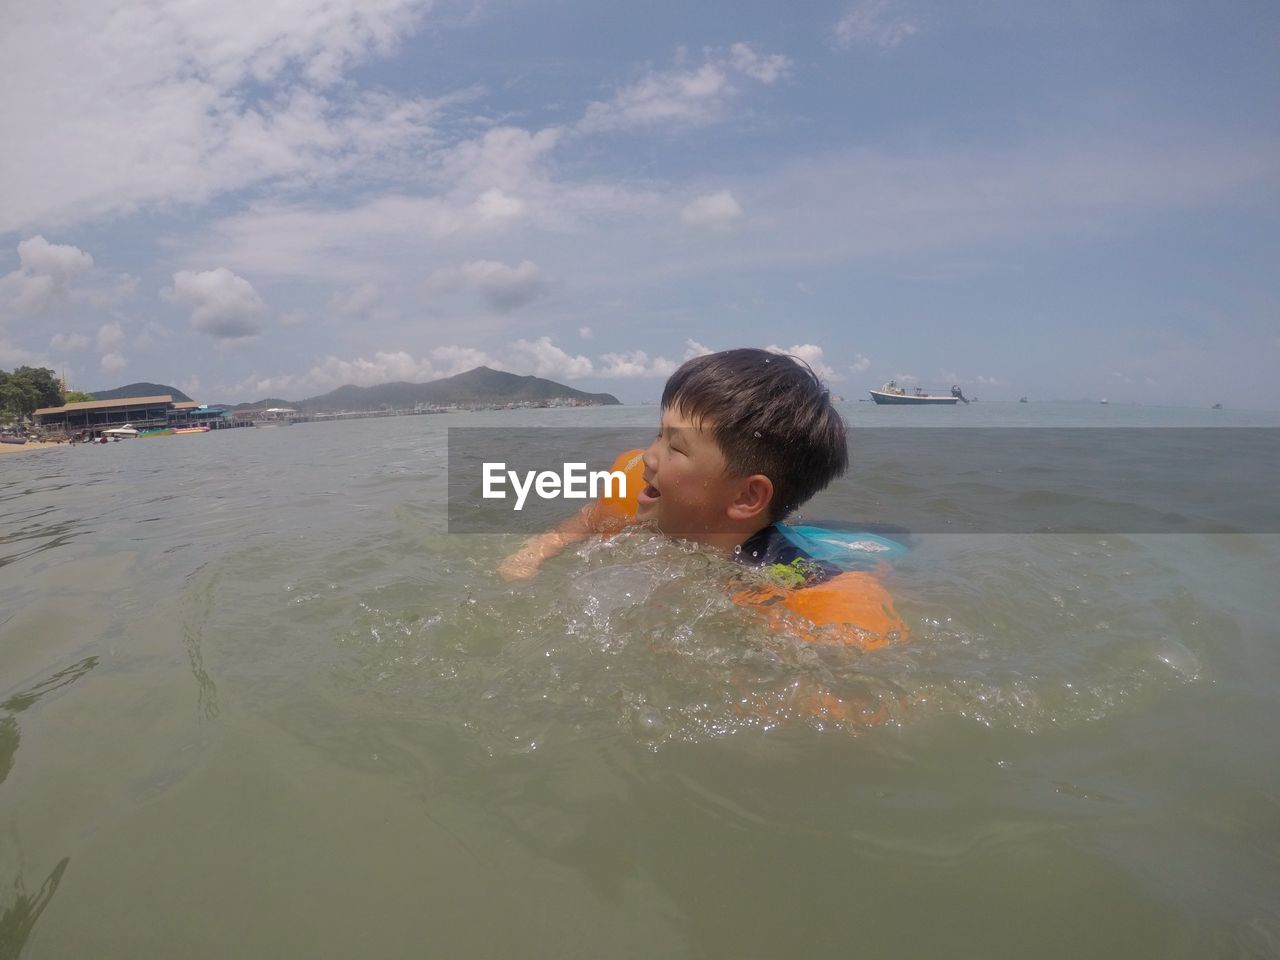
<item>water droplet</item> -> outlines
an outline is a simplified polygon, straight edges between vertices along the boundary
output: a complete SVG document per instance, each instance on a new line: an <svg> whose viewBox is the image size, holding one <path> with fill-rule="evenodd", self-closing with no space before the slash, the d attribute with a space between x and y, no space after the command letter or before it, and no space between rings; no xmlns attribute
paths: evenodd
<svg viewBox="0 0 1280 960"><path fill-rule="evenodd" d="M1197 656L1183 644L1171 638L1166 637L1161 640L1156 650L1156 658L1186 679L1193 680L1199 677L1201 669L1201 665Z"/></svg>
<svg viewBox="0 0 1280 960"><path fill-rule="evenodd" d="M738 545L734 547L734 555L740 555L742 551L742 545Z"/></svg>
<svg viewBox="0 0 1280 960"><path fill-rule="evenodd" d="M762 435L760 431L755 431L754 433L754 437L758 439L762 438Z"/></svg>
<svg viewBox="0 0 1280 960"><path fill-rule="evenodd" d="M658 738L664 734L666 725L661 713L656 709L647 706L639 709L633 717L633 724L636 734L645 738Z"/></svg>

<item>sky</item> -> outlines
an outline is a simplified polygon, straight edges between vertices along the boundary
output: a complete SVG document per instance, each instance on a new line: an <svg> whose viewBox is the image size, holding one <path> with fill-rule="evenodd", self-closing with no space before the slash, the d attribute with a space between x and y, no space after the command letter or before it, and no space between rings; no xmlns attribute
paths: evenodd
<svg viewBox="0 0 1280 960"><path fill-rule="evenodd" d="M847 398L890 380L995 399L1091 399L1278 409L1280 401L1280 8L1275 2L846 0L621 3L604 0L187 0L172 2L61 0L7 4L0 39L0 366L49 365L82 391L144 381L172 384L205 403L307 398L345 384L432 380L485 364L639 402L658 398L665 378L689 355L738 346L770 347L801 356Z"/></svg>

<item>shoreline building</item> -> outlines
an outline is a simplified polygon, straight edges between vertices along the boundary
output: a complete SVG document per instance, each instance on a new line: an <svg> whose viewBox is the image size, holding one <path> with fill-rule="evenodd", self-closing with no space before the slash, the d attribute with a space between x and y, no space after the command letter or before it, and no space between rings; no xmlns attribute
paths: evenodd
<svg viewBox="0 0 1280 960"><path fill-rule="evenodd" d="M171 395L153 396L79 402L38 409L32 413L37 426L51 434L71 435L77 433L93 436L100 434L102 430L129 425L141 430L205 426L215 429L233 426L229 411L219 406L205 406L193 401L174 401Z"/></svg>

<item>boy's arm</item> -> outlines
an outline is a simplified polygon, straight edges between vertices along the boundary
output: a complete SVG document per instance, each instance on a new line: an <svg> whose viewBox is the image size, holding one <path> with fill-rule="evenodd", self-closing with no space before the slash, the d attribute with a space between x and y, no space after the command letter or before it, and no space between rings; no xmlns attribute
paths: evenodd
<svg viewBox="0 0 1280 960"><path fill-rule="evenodd" d="M557 555L570 545L581 541L594 534L610 535L636 520L636 495L643 484L642 450L636 449L620 454L611 469L625 473L627 482L624 490L603 496L595 502L587 504L578 512L551 531L532 537L516 552L504 560L498 567L498 573L506 580L525 580L534 577L543 561Z"/></svg>
<svg viewBox="0 0 1280 960"><path fill-rule="evenodd" d="M498 573L506 580L527 580L535 575L543 561L557 555L570 545L581 541L596 532L592 525L595 503L589 503L555 529L533 536L518 550L503 561L498 568Z"/></svg>

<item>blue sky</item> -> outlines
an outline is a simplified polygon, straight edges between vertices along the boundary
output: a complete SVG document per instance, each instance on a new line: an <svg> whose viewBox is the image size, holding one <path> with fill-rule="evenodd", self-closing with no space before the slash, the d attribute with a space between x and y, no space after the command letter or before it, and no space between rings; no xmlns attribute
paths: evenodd
<svg viewBox="0 0 1280 960"><path fill-rule="evenodd" d="M31 362L65 370L73 387L94 390L142 379L174 384L206 402L308 397L346 383L433 379L485 363L635 400L655 399L672 368L695 352L746 344L801 354L849 398L890 378L996 398L1093 398L1276 408L1280 337L1280 11L1273 3L854 2L760 3L415 2L411 0L228 0L110 5L75 1L10 11L0 45L7 81L0 89L0 368Z"/></svg>

